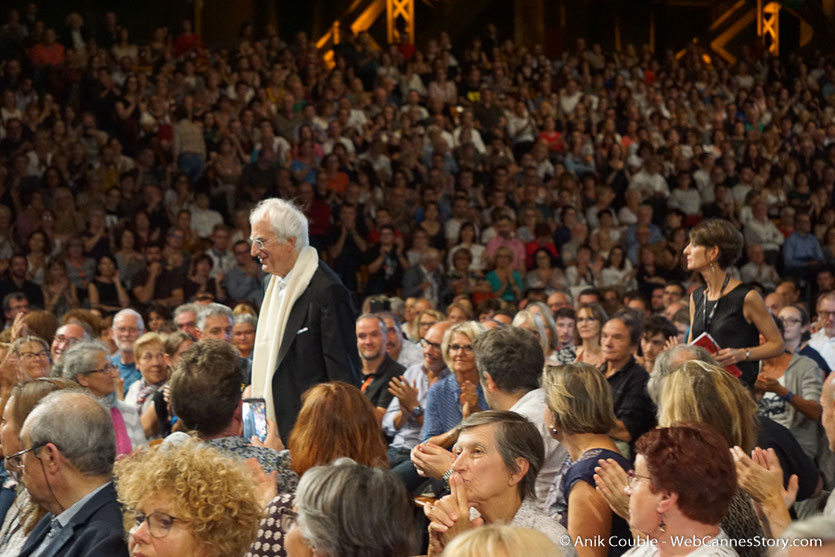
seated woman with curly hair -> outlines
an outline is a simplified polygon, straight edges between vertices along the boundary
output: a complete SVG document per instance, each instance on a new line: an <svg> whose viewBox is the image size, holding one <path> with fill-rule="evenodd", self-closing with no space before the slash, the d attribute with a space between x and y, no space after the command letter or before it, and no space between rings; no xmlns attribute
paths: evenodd
<svg viewBox="0 0 835 557"><path fill-rule="evenodd" d="M256 490L245 468L233 459L222 456L218 451L195 440L189 440L179 446L167 445L142 450L118 462L113 469L119 500L125 507L125 529L129 531L129 547L131 555L227 557L243 555L256 536L262 514L261 507L256 499Z"/></svg>

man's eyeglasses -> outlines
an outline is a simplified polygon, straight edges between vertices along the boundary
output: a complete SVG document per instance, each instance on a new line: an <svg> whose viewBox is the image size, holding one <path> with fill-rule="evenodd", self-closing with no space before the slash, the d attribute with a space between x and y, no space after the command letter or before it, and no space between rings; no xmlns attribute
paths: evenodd
<svg viewBox="0 0 835 557"><path fill-rule="evenodd" d="M58 345L63 345L67 348L81 341L81 339L76 337L67 337L63 335L59 335L54 337L53 344Z"/></svg>
<svg viewBox="0 0 835 557"><path fill-rule="evenodd" d="M268 244L278 239L276 238L271 238L265 240L261 238L249 238L250 245L254 245L258 250L264 250Z"/></svg>
<svg viewBox="0 0 835 557"><path fill-rule="evenodd" d="M432 348L440 350L441 348L441 344L432 342L425 338L423 338L420 342L423 347L426 348Z"/></svg>
<svg viewBox="0 0 835 557"><path fill-rule="evenodd" d="M23 450L4 458L5 467L9 474L17 483L21 483L24 470L23 457L26 453L36 451L45 446L47 442L45 442Z"/></svg>
<svg viewBox="0 0 835 557"><path fill-rule="evenodd" d="M280 524L282 531L285 535L295 525L297 521L298 515L295 511L290 509L286 509L281 513L280 520Z"/></svg>
<svg viewBox="0 0 835 557"><path fill-rule="evenodd" d="M131 534L144 523L147 522L150 535L155 538L163 538L168 535L175 521L186 522L182 519L160 512L153 512L147 515L138 511L132 510L128 510L135 525L130 530Z"/></svg>
<svg viewBox="0 0 835 557"><path fill-rule="evenodd" d="M636 474L634 470L630 470L627 474L628 478L628 487L633 488L635 487L635 483L640 479L644 479L652 481L652 477Z"/></svg>
<svg viewBox="0 0 835 557"><path fill-rule="evenodd" d="M90 375L94 373L99 373L99 372L107 374L112 374L117 371L117 367L111 363L107 363L101 368L88 371L85 375Z"/></svg>

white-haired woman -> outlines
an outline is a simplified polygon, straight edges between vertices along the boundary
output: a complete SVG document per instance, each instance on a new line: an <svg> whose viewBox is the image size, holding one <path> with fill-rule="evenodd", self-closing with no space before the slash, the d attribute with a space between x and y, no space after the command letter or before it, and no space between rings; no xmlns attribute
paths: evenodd
<svg viewBox="0 0 835 557"><path fill-rule="evenodd" d="M117 455L128 454L133 450L147 443L136 407L118 399L116 395L116 378L118 374L117 368L109 361L107 348L100 341L83 341L74 345L64 353L60 364L61 374L64 378L75 382L88 390L104 404L109 407L116 437Z"/></svg>

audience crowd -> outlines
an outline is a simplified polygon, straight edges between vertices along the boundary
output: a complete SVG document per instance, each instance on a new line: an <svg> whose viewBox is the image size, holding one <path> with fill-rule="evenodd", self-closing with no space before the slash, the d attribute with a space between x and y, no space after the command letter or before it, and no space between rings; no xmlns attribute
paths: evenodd
<svg viewBox="0 0 835 557"><path fill-rule="evenodd" d="M268 24L262 37L247 23L232 47L206 46L187 20L176 33L162 26L142 41L110 11L94 29L72 12L60 28L48 28L33 3L8 11L0 30L0 290L6 328L0 333L1 473L0 555L404 556L413 555L681 555L680 537L698 539L693 555L764 555L769 547L835 546L835 288L835 58L816 52L771 59L750 48L732 65L692 45L677 55L630 46L613 53L580 40L555 59L501 37L494 26L458 45L445 32L417 47L403 40L380 47L367 35L346 33L327 58L302 31L287 42ZM257 214L277 238L253 234L252 210L267 197L294 201L308 221L289 247L312 246L348 290L356 319L344 354L328 353L328 366L361 372L361 380L320 382L281 410L283 419L246 439L259 326L259 313L272 275L279 275L276 312L295 274L278 268L268 243L287 243L266 209ZM729 355L686 344L702 311L707 331L706 257L698 270L690 255L717 247L719 271L749 287L759 309L759 364L744 347L743 380L732 376ZM720 219L744 239L743 258L689 230L708 219Z"/></svg>

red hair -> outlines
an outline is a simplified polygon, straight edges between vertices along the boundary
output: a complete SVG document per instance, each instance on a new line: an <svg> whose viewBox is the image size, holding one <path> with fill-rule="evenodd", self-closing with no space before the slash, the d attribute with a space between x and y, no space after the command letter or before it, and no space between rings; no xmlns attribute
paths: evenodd
<svg viewBox="0 0 835 557"><path fill-rule="evenodd" d="M697 423L688 423L670 427L653 429L636 441L635 452L645 458L652 479L653 491L666 490L678 494L678 508L686 517L704 524L719 524L725 517L737 487L737 476L727 441L719 433L705 425Z"/></svg>
<svg viewBox="0 0 835 557"><path fill-rule="evenodd" d="M355 387L343 382L331 382L317 385L307 390L302 396L302 406L296 424L291 432L288 443L293 469L300 477L311 467L326 464L339 457L348 457L361 464L388 469L385 440L372 403Z"/></svg>

